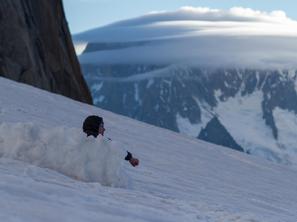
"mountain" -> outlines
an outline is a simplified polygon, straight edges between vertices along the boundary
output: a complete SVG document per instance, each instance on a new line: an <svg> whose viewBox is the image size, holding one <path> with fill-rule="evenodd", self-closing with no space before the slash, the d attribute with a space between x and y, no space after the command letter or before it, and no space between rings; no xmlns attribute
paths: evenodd
<svg viewBox="0 0 297 222"><path fill-rule="evenodd" d="M275 162L297 166L296 143L295 138L297 134L297 97L296 93L297 63L297 31L297 22L290 19L281 11L263 12L242 8L232 8L226 11L213 9L184 7L175 12L155 12L140 17L122 21L75 35L73 37L83 72L92 94L96 106L148 123L251 154L260 156Z"/></svg>
<svg viewBox="0 0 297 222"><path fill-rule="evenodd" d="M63 9L62 0L41 1L31 0L2 0L0 8L0 30L1 34L0 39L0 76L4 77L28 84L81 101L88 103L92 103L92 99L89 91L81 72L80 66L76 57L71 37Z"/></svg>
<svg viewBox="0 0 297 222"><path fill-rule="evenodd" d="M1 200L0 216L3 221L75 221L167 221L227 222L231 221L244 222L258 221L265 222L275 222L280 221L295 222L297 216L296 209L297 198L296 194L297 172L288 167L208 143L167 130L156 127L45 91L0 77L0 188ZM126 185L120 187L104 186L104 180L97 180L97 176L104 178L115 163L104 163L104 157L96 154L111 155L101 151L107 148L98 140L97 152L90 142L87 147L79 138L85 136L81 131L82 120L93 113L104 117L107 137L114 139L112 143L128 149L140 159L140 167L134 168L123 162L121 175L129 181ZM69 175L86 175L92 181L86 182L80 177L69 177ZM54 107L54 111L48 112Z"/></svg>

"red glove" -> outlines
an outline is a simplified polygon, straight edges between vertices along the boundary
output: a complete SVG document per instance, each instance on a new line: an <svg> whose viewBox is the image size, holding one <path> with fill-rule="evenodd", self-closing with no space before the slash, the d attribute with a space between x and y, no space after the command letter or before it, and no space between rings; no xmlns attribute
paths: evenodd
<svg viewBox="0 0 297 222"><path fill-rule="evenodd" d="M132 166L135 167L139 165L139 160L137 158L133 158L133 156L129 161Z"/></svg>

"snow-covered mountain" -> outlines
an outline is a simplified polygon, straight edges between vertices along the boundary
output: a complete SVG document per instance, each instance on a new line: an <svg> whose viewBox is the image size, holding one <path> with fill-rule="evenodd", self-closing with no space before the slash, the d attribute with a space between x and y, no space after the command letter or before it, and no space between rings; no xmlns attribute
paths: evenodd
<svg viewBox="0 0 297 222"><path fill-rule="evenodd" d="M185 7L175 12L156 12L140 17L115 23L104 27L89 31L73 36L85 77L92 92L94 103L99 107L149 123L231 148L260 156L273 161L297 167L297 143L295 139L297 132L297 97L296 93L297 63L297 22L290 19L280 10L268 13L241 8L233 8L227 11L213 9Z"/></svg>
<svg viewBox="0 0 297 222"><path fill-rule="evenodd" d="M273 163L239 152L217 146L189 137L133 120L119 115L23 84L0 78L0 196L0 215L1 221L13 222L26 221L34 222L45 221L109 221L167 221L228 222L232 221L243 222L259 221L264 222L295 222L297 215L296 211L297 201L297 172L285 166ZM85 146L79 134L83 119L89 114L96 114L104 117L108 137L110 137L120 146L128 147L142 162L137 169L124 164L121 168L128 183L120 188L105 186L92 175L101 175L103 166L107 166L106 173L113 164L105 165L97 154L106 148L102 143L97 144L98 153L93 145ZM85 175L94 182L82 182L86 179L74 176Z"/></svg>

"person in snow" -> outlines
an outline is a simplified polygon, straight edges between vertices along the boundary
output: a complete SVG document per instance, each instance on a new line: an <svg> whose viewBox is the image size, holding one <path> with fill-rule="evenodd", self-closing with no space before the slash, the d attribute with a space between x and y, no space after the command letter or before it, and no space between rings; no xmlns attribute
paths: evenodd
<svg viewBox="0 0 297 222"><path fill-rule="evenodd" d="M95 115L91 115L86 118L83 123L83 132L87 134L87 137L92 136L96 138L98 137L98 135L104 136L105 129L104 126L103 118ZM127 155L122 158L127 161L134 167L135 167L140 164L138 159L133 157L132 152L131 154L128 150L127 153Z"/></svg>

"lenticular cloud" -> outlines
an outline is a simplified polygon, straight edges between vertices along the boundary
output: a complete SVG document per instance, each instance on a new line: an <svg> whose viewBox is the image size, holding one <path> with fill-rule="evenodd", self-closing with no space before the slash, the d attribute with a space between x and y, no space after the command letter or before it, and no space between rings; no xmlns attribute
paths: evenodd
<svg viewBox="0 0 297 222"><path fill-rule="evenodd" d="M226 10L203 8L184 7L177 11L171 12L153 12L140 17L117 22L100 28L91 30L74 36L75 42L85 42L87 46L80 56L81 63L140 64L186 64L215 67L262 68L297 68L297 22L287 17L285 13L281 11L264 12L246 8L236 7Z"/></svg>

